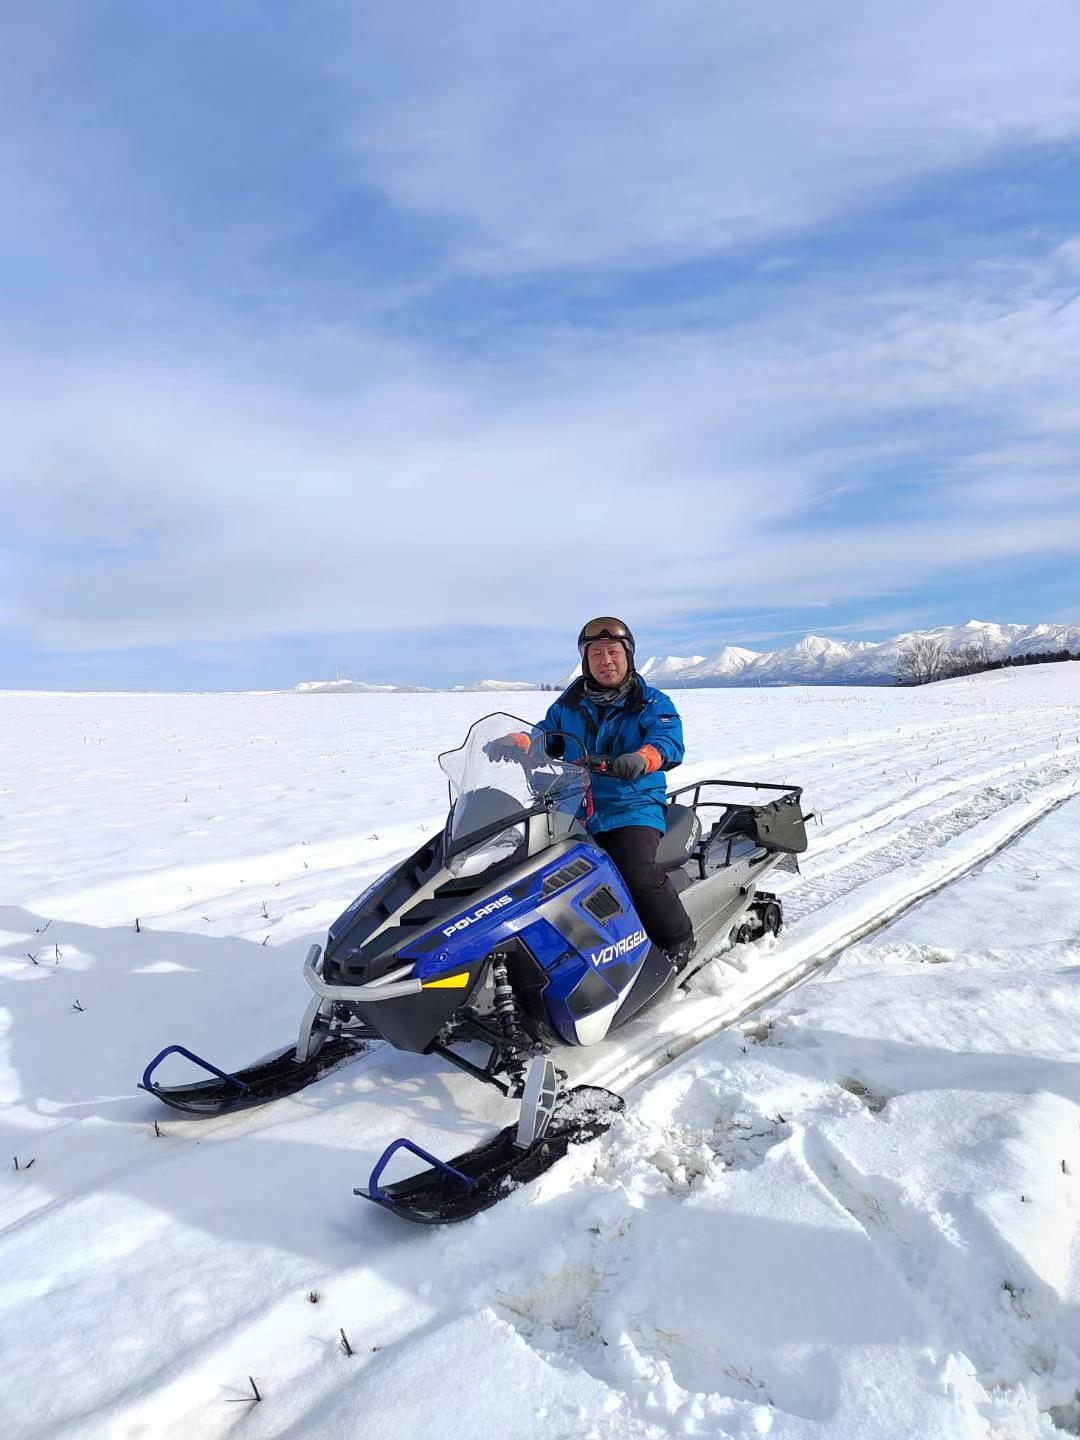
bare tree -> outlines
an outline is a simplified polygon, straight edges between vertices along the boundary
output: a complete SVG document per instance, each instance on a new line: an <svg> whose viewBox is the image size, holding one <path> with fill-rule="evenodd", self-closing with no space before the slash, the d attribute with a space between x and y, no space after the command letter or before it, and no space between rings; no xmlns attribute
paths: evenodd
<svg viewBox="0 0 1080 1440"><path fill-rule="evenodd" d="M912 641L901 653L898 661L896 674L897 682L903 685L920 685L939 680L944 675L947 652L942 642L923 637Z"/></svg>
<svg viewBox="0 0 1080 1440"><path fill-rule="evenodd" d="M966 643L948 654L945 659L944 672L946 678L979 674L990 667L992 656L987 642L984 640Z"/></svg>

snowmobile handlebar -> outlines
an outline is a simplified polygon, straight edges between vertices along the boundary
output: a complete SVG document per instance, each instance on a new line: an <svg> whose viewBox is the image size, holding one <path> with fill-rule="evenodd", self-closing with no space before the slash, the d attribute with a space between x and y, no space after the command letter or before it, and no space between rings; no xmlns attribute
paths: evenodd
<svg viewBox="0 0 1080 1440"><path fill-rule="evenodd" d="M592 774L613 775L611 763L615 757L611 756L583 754L567 756L566 751L566 742L569 738L576 746L581 743L578 737L559 731L543 732L544 746L544 758L577 766Z"/></svg>
<svg viewBox="0 0 1080 1440"><path fill-rule="evenodd" d="M541 733L534 737L531 746L519 745L512 736L499 737L483 747L485 752L493 761L516 763L527 769L539 768L551 761L576 766L592 774L614 775L611 764L613 756L593 755L567 756L565 743L568 738L579 744L577 737L554 731Z"/></svg>

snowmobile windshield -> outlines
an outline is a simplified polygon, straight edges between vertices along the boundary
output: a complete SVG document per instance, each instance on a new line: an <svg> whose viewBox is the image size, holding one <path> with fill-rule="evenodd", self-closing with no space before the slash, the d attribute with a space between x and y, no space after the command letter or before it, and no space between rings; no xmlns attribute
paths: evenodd
<svg viewBox="0 0 1080 1440"><path fill-rule="evenodd" d="M475 873L512 856L525 837L522 813L550 806L575 817L584 811L589 784L588 772L578 765L547 756L544 733L515 717L497 712L473 724L461 748L441 754L438 761L449 782L452 807L447 834L451 849L457 852L470 837L477 837L477 845L469 847L469 858L456 856L458 873ZM505 820L507 824L499 831L498 823Z"/></svg>

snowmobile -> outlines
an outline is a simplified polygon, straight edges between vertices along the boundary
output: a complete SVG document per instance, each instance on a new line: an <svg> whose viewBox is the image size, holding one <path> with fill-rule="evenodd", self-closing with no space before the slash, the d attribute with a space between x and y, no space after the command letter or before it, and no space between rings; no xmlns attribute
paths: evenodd
<svg viewBox="0 0 1080 1440"><path fill-rule="evenodd" d="M452 801L445 829L365 889L330 927L325 947L310 946L303 975L313 994L295 1045L236 1073L223 1071L181 1046L168 1046L146 1066L141 1087L187 1114L212 1115L263 1103L294 1092L380 1041L414 1054L434 1054L520 1103L519 1119L493 1138L447 1163L401 1137L386 1148L359 1194L409 1221L440 1223L468 1218L551 1167L573 1143L601 1134L624 1105L619 1095L593 1086L566 1087L552 1055L563 1047L590 1046L667 998L706 961L717 936L743 942L781 930L781 899L758 888L766 873L781 864L793 869L807 842L799 786L720 780L699 781L670 793L658 859L678 891L695 929L696 955L682 970L648 938L614 862L589 837L590 775L607 769L607 760L582 753L576 737L552 735L506 714L492 714L473 724L462 747L439 756ZM156 1067L174 1052L186 1056L214 1078L170 1086L154 1082ZM404 1149L429 1167L405 1179L382 1183L387 1164ZM529 748L511 762L499 743L510 731L529 737Z"/></svg>

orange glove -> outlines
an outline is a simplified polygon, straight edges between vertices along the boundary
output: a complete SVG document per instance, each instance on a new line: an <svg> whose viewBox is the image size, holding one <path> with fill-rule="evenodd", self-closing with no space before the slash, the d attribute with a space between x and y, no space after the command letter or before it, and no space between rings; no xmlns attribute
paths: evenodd
<svg viewBox="0 0 1080 1440"><path fill-rule="evenodd" d="M610 771L622 780L632 781L659 769L662 763L659 753L653 746L646 745L633 752L626 753L617 757L611 762Z"/></svg>
<svg viewBox="0 0 1080 1440"><path fill-rule="evenodd" d="M528 755L531 743L529 736L519 731L489 741L483 747L484 753L492 760L498 762L523 761Z"/></svg>

